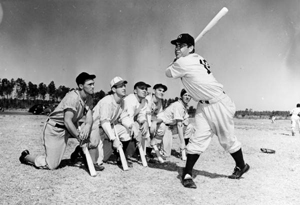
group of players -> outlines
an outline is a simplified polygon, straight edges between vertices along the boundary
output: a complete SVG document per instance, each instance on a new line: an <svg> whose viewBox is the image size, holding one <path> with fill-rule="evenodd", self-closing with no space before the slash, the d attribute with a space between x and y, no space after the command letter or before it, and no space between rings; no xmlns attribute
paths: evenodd
<svg viewBox="0 0 300 205"><path fill-rule="evenodd" d="M233 172L228 178L238 179L249 170L250 166L244 162L243 154L240 143L234 134L234 127L233 118L235 111L235 106L233 102L223 90L223 85L216 81L206 60L195 52L195 42L193 37L185 33L180 35L170 43L175 45L175 58L165 71L167 77L181 80L185 89L180 92L180 99L164 109L163 104L163 96L168 87L162 84L153 85L153 94L147 95L150 85L144 82L138 82L134 85L132 94L126 95L126 87L127 81L119 77L113 78L110 83L111 91L93 107L92 95L94 91L94 80L96 76L83 72L75 79L79 89L69 91L56 108L49 116L43 130L43 142L45 149L45 154L36 157L31 155L27 149L23 151L19 159L21 163L47 169L56 169L61 161L67 145L68 138L72 136L77 138L81 144L87 142L90 154L96 169L100 171L104 169L103 164L113 153L121 147L125 153L134 153L137 146L142 146L146 152L146 156L151 159L152 148L160 147L160 153L167 158L171 155L172 141L172 133L177 132L180 140L180 147L182 159L187 161L182 176L182 183L184 187L191 188L197 187L193 180L193 168L199 157L209 145L213 136L217 136L222 147L232 155L236 165ZM198 102L195 117L195 127L188 122L187 105L192 98ZM79 145L71 155L71 161L76 164L82 155ZM80 125L80 120L85 116L84 124ZM128 160L128 167L133 166ZM117 164L121 163L118 157Z"/></svg>

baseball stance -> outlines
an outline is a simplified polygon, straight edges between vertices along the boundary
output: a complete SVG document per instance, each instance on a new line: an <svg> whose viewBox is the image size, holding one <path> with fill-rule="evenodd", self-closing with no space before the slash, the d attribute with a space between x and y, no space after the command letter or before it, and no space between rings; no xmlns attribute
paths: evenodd
<svg viewBox="0 0 300 205"><path fill-rule="evenodd" d="M171 41L171 44L175 45L175 59L171 65L166 70L166 76L170 78L181 79L184 87L194 100L198 102L195 117L195 125L196 131L194 135L190 138L189 143L186 148L187 152L187 159L185 168L182 177L183 186L189 188L195 188L197 187L192 178L192 170L200 155L202 153L206 150L210 143L213 135L217 136L221 145L226 151L230 153L234 160L236 165L233 174L229 176L229 178L238 179L250 169L249 165L244 162L241 144L237 139L234 133L234 125L233 118L235 111L235 106L233 102L223 90L223 85L218 82L214 77L210 69L208 62L201 56L195 53L195 41L193 37L186 33L184 33L179 35L177 39Z"/></svg>

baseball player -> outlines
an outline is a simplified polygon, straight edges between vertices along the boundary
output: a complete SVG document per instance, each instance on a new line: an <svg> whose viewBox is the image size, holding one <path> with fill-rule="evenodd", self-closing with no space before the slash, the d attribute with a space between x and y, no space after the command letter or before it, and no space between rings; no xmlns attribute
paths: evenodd
<svg viewBox="0 0 300 205"><path fill-rule="evenodd" d="M147 136L149 129L148 121L147 120L146 116L147 106L147 102L145 98L147 96L148 92L148 88L152 86L144 82L140 81L141 82L137 82L134 86L134 93L129 95L124 98L124 109L129 115L129 116L132 126L137 132L134 131L135 136L133 136L134 139L128 148L127 152L130 157L133 155L136 150L136 143L134 142L141 143L144 149L145 145L145 141L148 136ZM124 120L123 119L122 124L124 124ZM130 134L129 131L128 129L128 134Z"/></svg>
<svg viewBox="0 0 300 205"><path fill-rule="evenodd" d="M49 116L45 124L43 131L43 136L42 138L45 149L45 154L36 157L31 155L27 149L23 151L19 159L21 163L32 165L38 168L48 169L52 170L57 168L61 161L67 145L68 138L72 136L76 138L80 141L88 139L92 124L92 113L91 108L93 104L92 96L94 92L94 83L95 75L91 75L85 72L82 72L77 76L76 81L78 89L69 91L55 109ZM78 125L78 121L86 114L86 119L85 124L80 131L77 129Z"/></svg>
<svg viewBox="0 0 300 205"><path fill-rule="evenodd" d="M131 137L134 133L128 134L128 130L135 130L131 127L130 120L128 113L124 109L124 98L126 94L126 87L127 81L122 79L121 77L115 77L110 81L111 90L110 94L101 99L93 109L93 121L94 121L90 137L90 141L94 144L99 145L94 149L90 149L90 154L94 162L101 165L105 161L109 158L113 151L112 147L117 150L121 145L124 151L126 150ZM120 159L118 159L116 164L121 165ZM128 163L129 168L133 164ZM125 123L122 126L121 122Z"/></svg>
<svg viewBox="0 0 300 205"><path fill-rule="evenodd" d="M180 141L180 152L182 155L182 160L186 160L185 151L185 147L188 143L189 139L193 134L195 130L193 125L189 123L189 117L187 109L188 104L191 100L191 96L187 93L185 89L182 89L179 100L171 104L162 112L157 115L157 120L151 123L159 123L163 122L166 126L166 130L163 139L161 150L164 156L170 157L171 153L173 134L178 134Z"/></svg>
<svg viewBox="0 0 300 205"><path fill-rule="evenodd" d="M160 84L155 84L153 88L154 93L147 96L146 95L147 105L147 109L146 114L148 122L148 124L150 128L150 132L149 132L151 139L151 141L146 141L146 147L147 145L146 151L147 157L152 158L153 158L152 153L151 155L153 145L159 145L162 143L162 139L164 135L166 129L164 123L154 124L156 125L153 124L151 129L151 123L157 119L157 115L161 112L163 111L163 100L164 94L167 90L168 89L166 85Z"/></svg>
<svg viewBox="0 0 300 205"><path fill-rule="evenodd" d="M194 38L188 34L184 33L179 35L177 39L171 41L171 44L175 45L175 59L166 70L166 76L170 78L180 78L185 88L194 100L198 101L195 117L195 125L196 131L193 137L191 137L187 146L187 162L182 177L183 186L189 188L197 188L192 178L192 170L201 153L205 151L209 145L214 134L218 137L219 142L224 149L231 154L236 164L233 174L228 177L232 179L238 179L250 169L249 165L244 162L241 144L234 134L234 125L233 118L235 111L235 106L232 100L227 96L223 90L223 85L218 82L214 77L206 60L195 52Z"/></svg>
<svg viewBox="0 0 300 205"><path fill-rule="evenodd" d="M296 135L295 134L295 129L297 125L299 130L300 128L300 116L299 118L300 110L300 106L299 102L296 106L296 108L292 109L290 112L291 120L291 124L292 136Z"/></svg>

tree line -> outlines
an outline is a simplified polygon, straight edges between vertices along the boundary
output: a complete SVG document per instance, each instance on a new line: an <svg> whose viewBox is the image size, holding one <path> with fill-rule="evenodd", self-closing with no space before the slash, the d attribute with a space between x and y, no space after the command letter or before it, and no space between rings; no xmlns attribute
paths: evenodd
<svg viewBox="0 0 300 205"><path fill-rule="evenodd" d="M63 85L57 87L54 81L51 81L48 85L42 82L38 84L35 84L30 81L26 83L25 79L19 78L16 80L12 79L10 80L5 78L1 79L0 77L0 107L3 107L7 109L12 108L28 108L37 103L44 104L51 104L59 102L70 90L70 88ZM109 93L102 90L94 93L94 105L101 99ZM168 106L173 102L178 100L178 96L174 99L170 98L171 99L164 99L163 104L164 108ZM193 107L191 106L189 110L192 111ZM48 96L46 100L47 94Z"/></svg>
<svg viewBox="0 0 300 205"><path fill-rule="evenodd" d="M31 82L26 83L22 78L14 79L9 80L5 78L1 79L0 77L0 107L3 107L7 109L11 108L15 109L20 108L28 108L37 103L44 104L51 104L59 102L65 95L71 89L63 85L56 86L54 81L52 81L47 85L42 82L38 84L35 84ZM277 119L285 119L289 117L289 111L254 111L251 109L246 108L245 110L236 111L235 116L237 118L270 118L275 115ZM109 90L107 93L102 90L94 93L94 105L101 99L108 94ZM176 97L175 98L163 99L163 107L166 108L172 103L178 100L180 98ZM192 118L194 117L196 109L192 106L188 107L188 112ZM45 99L47 94L49 99Z"/></svg>

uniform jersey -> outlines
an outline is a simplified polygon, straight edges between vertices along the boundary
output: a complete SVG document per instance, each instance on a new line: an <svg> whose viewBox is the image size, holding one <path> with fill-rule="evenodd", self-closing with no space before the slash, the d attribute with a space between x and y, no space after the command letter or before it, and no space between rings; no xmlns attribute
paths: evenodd
<svg viewBox="0 0 300 205"><path fill-rule="evenodd" d="M300 112L300 108L298 107L296 108L294 108L294 109L290 111L290 114L294 117L298 117L298 115Z"/></svg>
<svg viewBox="0 0 300 205"><path fill-rule="evenodd" d="M166 75L169 71L173 78L180 78L185 88L195 101L204 100L209 100L215 98L223 93L223 85L217 82L210 70L209 66L207 62L204 58L195 53L180 58L166 69Z"/></svg>
<svg viewBox="0 0 300 205"><path fill-rule="evenodd" d="M81 98L78 90L73 90L69 92L68 92L52 113L50 113L49 118L50 119L59 124L64 124L64 111L69 110L73 111L74 115L72 122L75 124L84 116L89 109L92 109L93 101L92 97L90 96L87 97L86 101L83 101Z"/></svg>
<svg viewBox="0 0 300 205"><path fill-rule="evenodd" d="M180 78L186 90L198 103L195 115L195 126L196 132L190 140L190 142L187 146L187 154L201 154L206 150L211 141L212 136L214 135L218 136L219 142L224 149L230 153L233 153L237 151L241 148L241 144L237 139L234 133L234 123L233 118L235 111L235 107L234 103L223 91L223 85L217 82L210 70L209 66L204 58L197 54L194 53L178 59L166 69L166 73L167 77Z"/></svg>
<svg viewBox="0 0 300 205"><path fill-rule="evenodd" d="M141 104L138 100L135 94L130 94L124 98L124 107L127 112L129 117L132 122L137 121L140 123L144 122L146 119L147 103L145 99L142 99Z"/></svg>
<svg viewBox="0 0 300 205"><path fill-rule="evenodd" d="M174 125L176 124L176 120L180 120L183 121L184 125L188 125L188 122L189 116L186 108L181 100L179 100L171 104L162 112L158 114L158 118L162 119L164 123L170 125Z"/></svg>
<svg viewBox="0 0 300 205"><path fill-rule="evenodd" d="M121 100L120 104L117 104L115 100L113 95L107 95L99 101L93 110L93 119L94 125L100 126L103 123L107 121L111 124L116 124L120 119L128 117L128 113L124 110L124 102L125 101Z"/></svg>
<svg viewBox="0 0 300 205"><path fill-rule="evenodd" d="M146 109L147 114L150 114L151 116L155 116L159 113L163 111L162 101L160 99L157 104L154 103L153 98L153 94L146 96L147 104L147 111Z"/></svg>

